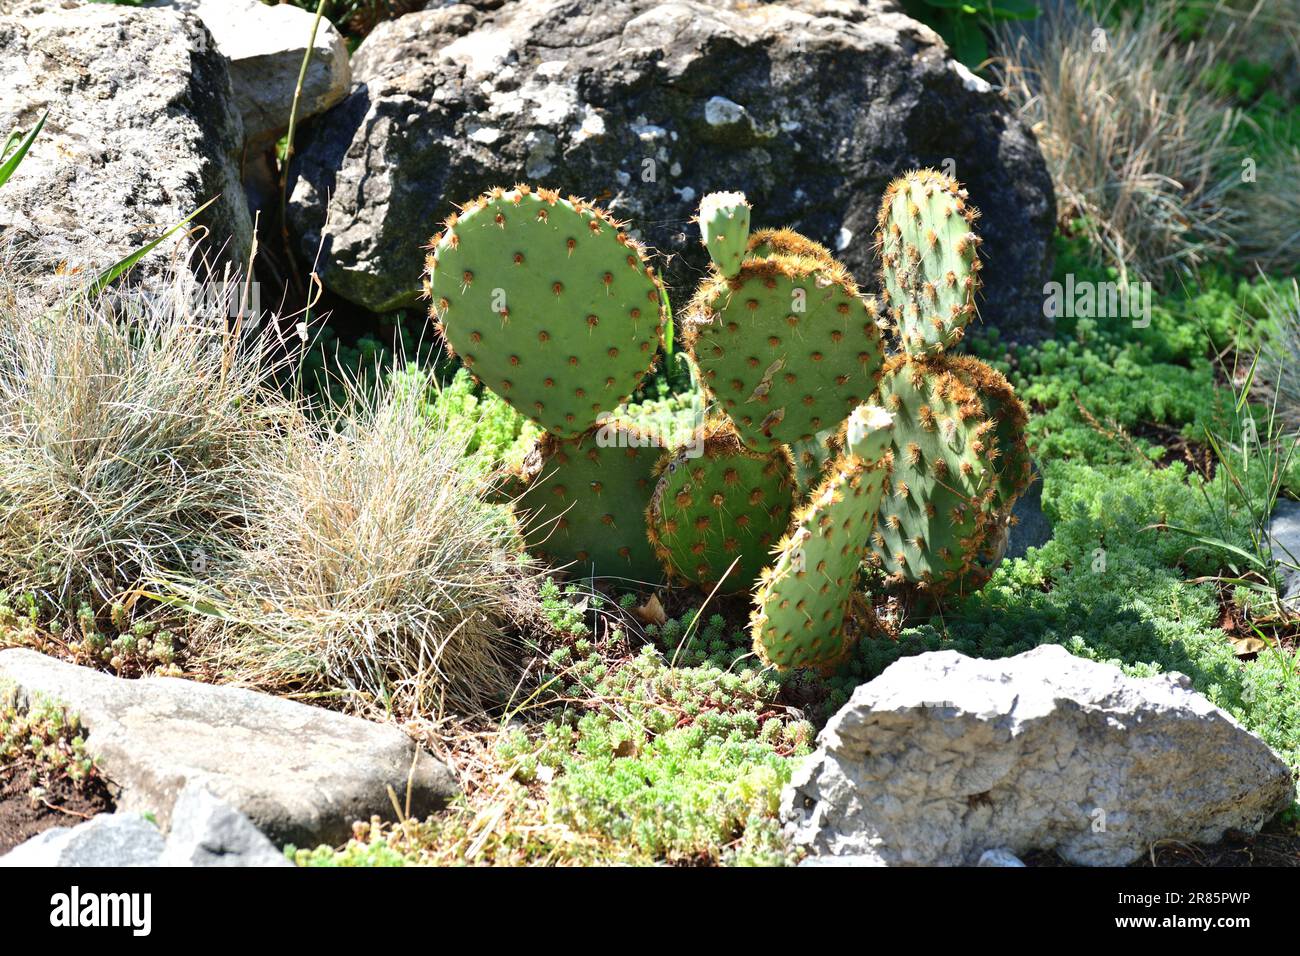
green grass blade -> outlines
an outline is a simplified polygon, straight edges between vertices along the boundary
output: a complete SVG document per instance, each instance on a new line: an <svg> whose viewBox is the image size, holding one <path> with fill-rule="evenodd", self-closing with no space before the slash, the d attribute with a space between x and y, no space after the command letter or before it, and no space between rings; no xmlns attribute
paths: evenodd
<svg viewBox="0 0 1300 956"><path fill-rule="evenodd" d="M165 240L187 225L220 197L214 196L162 235L134 251L99 274L88 290L88 295L95 295L128 271L145 256Z"/></svg>
<svg viewBox="0 0 1300 956"><path fill-rule="evenodd" d="M0 188L6 183L21 163L36 137L40 132L48 116L48 110L41 118L36 125L19 144L14 152L0 164ZM11 149L16 137L16 134L9 137L5 145L5 154Z"/></svg>

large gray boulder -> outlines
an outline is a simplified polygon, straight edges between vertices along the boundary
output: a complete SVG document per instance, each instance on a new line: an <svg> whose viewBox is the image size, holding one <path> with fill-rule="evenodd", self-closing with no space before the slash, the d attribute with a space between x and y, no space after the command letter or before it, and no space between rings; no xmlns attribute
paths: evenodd
<svg viewBox="0 0 1300 956"><path fill-rule="evenodd" d="M246 260L253 228L240 184L238 160L244 131L234 101L226 62L213 47L204 26L192 16L174 11L94 5L64 9L49 3L45 12L26 11L22 16L0 16L0 134L16 127L30 129L48 109L48 122L15 175L0 191L0 232L11 229L11 239L29 243L45 267L65 262L65 270L94 274L152 240L216 197L197 223L207 227L213 254L224 248L231 259ZM151 253L142 270L193 251L199 235L193 229L179 232Z"/></svg>
<svg viewBox="0 0 1300 956"><path fill-rule="evenodd" d="M1034 850L1055 850L1068 862L1084 865L1124 865L1134 861L1155 841L1215 842L1229 829L1253 831L1291 804L1295 790L1290 769L1267 745L1190 687L1190 679L1176 672L1143 679L1126 677L1117 667L1077 658L1058 646L1046 645L1002 661L970 659L950 650L899 660L875 680L860 687L820 734L818 750L796 771L782 798L782 815L792 842L818 856L848 857L860 865L974 865L993 856L1004 859Z"/></svg>
<svg viewBox="0 0 1300 956"><path fill-rule="evenodd" d="M54 659L26 649L0 650L0 682L12 682L21 701L42 698L58 701L80 716L88 730L87 747L116 788L118 811L152 812L166 829L179 794L190 784L199 784L247 817L276 844L312 845L346 841L354 821L392 813L389 787L404 801L409 791L412 813L420 817L444 806L459 791L452 773L397 728L243 689L161 677L125 680Z"/></svg>
<svg viewBox="0 0 1300 956"><path fill-rule="evenodd" d="M286 131L302 62L312 35L314 13L292 4L269 5L258 0L149 0L146 5L184 10L195 14L209 30L217 49L228 60L236 106L241 115L250 152L270 147ZM352 79L346 42L327 18L321 18L297 107L299 121L324 112L346 96Z"/></svg>
<svg viewBox="0 0 1300 956"><path fill-rule="evenodd" d="M1044 330L1041 289L1047 276L1054 204L1051 182L1036 142L999 94L951 58L938 35L881 0L789 0L779 3L630 0L520 0L516 2L443 5L381 24L353 57L354 86L349 98L317 121L301 143L289 218L309 262L319 258L324 282L341 295L374 311L410 304L419 291L424 244L454 208L487 188L523 180L600 200L670 259L667 276L680 303L708 261L690 220L703 193L719 189L742 189L754 204L755 226L793 226L835 249L865 287L875 287L872 236L879 199L890 178L918 164L949 168L981 209L987 268L982 314L1006 336L1029 337Z"/></svg>

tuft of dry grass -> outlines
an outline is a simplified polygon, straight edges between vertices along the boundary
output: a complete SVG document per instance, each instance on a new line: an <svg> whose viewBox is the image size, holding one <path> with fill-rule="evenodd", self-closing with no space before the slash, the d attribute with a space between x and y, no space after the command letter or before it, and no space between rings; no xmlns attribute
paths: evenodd
<svg viewBox="0 0 1300 956"><path fill-rule="evenodd" d="M199 614L191 643L192 659L215 669L225 678L277 693L337 702L351 709L406 717L466 713L504 703L515 685L517 650L506 635L516 609L525 608L536 571L518 552L517 534L502 510L482 501L483 480L465 459L466 434L435 429L421 411L421 395L390 385L367 391L352 384L346 401L317 422L304 420L250 464L252 492L246 502L249 527L238 554L212 583L172 578L163 589Z"/></svg>
<svg viewBox="0 0 1300 956"><path fill-rule="evenodd" d="M1240 182L1239 154L1230 144L1239 114L1197 82L1218 54L1213 44L1178 45L1172 38L1170 6L1151 7L1139 18L1127 13L1117 26L1103 28L1098 21L1075 7L1048 5L1032 34L1003 34L1001 69L1004 88L1037 135L1053 176L1064 217L1081 217L1091 240L1124 272L1151 279L1168 267L1193 267L1232 246L1234 222L1241 217L1229 196Z"/></svg>
<svg viewBox="0 0 1300 956"><path fill-rule="evenodd" d="M6 249L0 265L0 582L12 592L31 593L70 612L83 600L98 612L147 579L220 561L243 524L244 501L253 490L248 465L273 442L276 423L296 414L271 383L276 367L270 337L256 332L256 322L230 323L244 290L234 278L201 286L181 267L143 291L89 294L69 289L52 301Z"/></svg>

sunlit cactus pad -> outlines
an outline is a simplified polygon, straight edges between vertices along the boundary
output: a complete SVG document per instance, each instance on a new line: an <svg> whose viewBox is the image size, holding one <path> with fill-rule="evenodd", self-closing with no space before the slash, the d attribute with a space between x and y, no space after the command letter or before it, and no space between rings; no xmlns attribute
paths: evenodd
<svg viewBox="0 0 1300 956"><path fill-rule="evenodd" d="M763 661L784 671L798 666L832 670L842 659L870 618L870 610L856 592L859 568L869 550L867 545L890 474L889 449L894 427L893 417L881 408L861 405L848 419L840 441L845 450L830 466L826 477L795 516L792 530L780 543L772 566L764 570L750 622L755 651Z"/></svg>
<svg viewBox="0 0 1300 956"><path fill-rule="evenodd" d="M874 388L883 360L883 347L873 301L862 298L847 271L812 242L791 243L798 234L755 233L750 247L774 251L765 257L749 256L735 277L710 276L701 285L687 310L684 337L699 370L702 384L735 424L743 441L750 447L768 449L813 438L820 431L837 426Z"/></svg>
<svg viewBox="0 0 1300 956"><path fill-rule="evenodd" d="M660 464L658 481L647 516L647 528L655 550L672 578L710 589L717 585L720 594L747 590L770 559L770 551L787 528L795 501L794 467L789 452L784 448L762 453L746 449L729 423L716 421L700 428L694 439Z"/></svg>
<svg viewBox="0 0 1300 956"><path fill-rule="evenodd" d="M523 462L520 477L523 489L516 503L529 552L560 566L572 564L573 572L659 583L664 575L647 537L644 516L654 488L656 465L664 452L656 435L619 421L599 424L580 436L564 440L546 433Z"/></svg>
<svg viewBox="0 0 1300 956"><path fill-rule="evenodd" d="M998 452L994 420L989 418L979 395L961 375L967 368L946 355L923 356L898 355L887 362L878 393L880 403L894 414L892 486L880 504L880 520L872 537L873 563L887 573L892 584L912 584L922 591L938 593L969 571L980 553L993 520Z"/></svg>
<svg viewBox="0 0 1300 956"><path fill-rule="evenodd" d="M978 238L972 227L979 213L967 203L967 193L951 178L934 170L926 169L907 173L890 184L883 197L878 219L877 240L881 264L882 304L904 350L913 353L931 353L953 347L962 337L967 323L976 315L974 295L979 286Z"/></svg>
<svg viewBox="0 0 1300 956"><path fill-rule="evenodd" d="M653 364L662 329L662 288L639 247L606 212L577 198L563 199L553 191L519 186L509 190L496 189L466 205L433 241L426 262L426 282L436 326L449 346L476 378L546 430L565 436L577 435L628 397Z"/></svg>

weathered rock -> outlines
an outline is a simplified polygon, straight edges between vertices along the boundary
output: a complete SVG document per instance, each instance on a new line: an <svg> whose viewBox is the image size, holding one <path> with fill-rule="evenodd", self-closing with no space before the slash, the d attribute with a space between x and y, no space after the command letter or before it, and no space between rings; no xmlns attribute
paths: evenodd
<svg viewBox="0 0 1300 956"><path fill-rule="evenodd" d="M173 10L194 15L208 31L196 39L197 48L204 51L213 46L227 62L236 109L241 116L249 152L269 148L287 128L298 76L312 30L315 13L291 4L268 4L255 0L143 0L138 6ZM349 56L344 38L327 18L321 18L298 106L299 122L323 112L343 99L352 83ZM69 10L91 4L95 0L0 0L0 13L26 18L55 10Z"/></svg>
<svg viewBox="0 0 1300 956"><path fill-rule="evenodd" d="M268 148L287 128L298 76L311 34L314 12L289 4L268 5L257 0L149 0L148 6L170 7L194 13L208 28L219 52L228 60L236 106L241 114L250 151ZM351 74L346 43L329 20L322 17L298 106L299 121L323 112L343 99L350 87Z"/></svg>
<svg viewBox="0 0 1300 956"><path fill-rule="evenodd" d="M0 679L15 683L21 698L42 697L62 702L79 715L88 729L87 748L119 789L118 810L152 811L165 829L170 823L173 806L184 787L196 782L242 813L277 845L340 842L349 837L353 821L392 813L389 786L404 800L409 782L412 814L422 816L442 807L458 790L451 772L396 728L240 688L209 685L173 678L120 679L22 649L0 650Z"/></svg>
<svg viewBox="0 0 1300 956"><path fill-rule="evenodd" d="M979 858L977 865L981 867L1014 868L1024 868L1025 864L1020 858L1010 851L1004 848L997 848L984 851Z"/></svg>
<svg viewBox="0 0 1300 956"><path fill-rule="evenodd" d="M1268 532L1279 578L1282 602L1293 613L1300 613L1300 541L1300 502L1283 499L1277 502L1269 521Z"/></svg>
<svg viewBox="0 0 1300 956"><path fill-rule="evenodd" d="M101 814L72 828L59 827L46 830L0 857L0 867L136 867L157 865L164 846L164 839L157 826L137 813Z"/></svg>
<svg viewBox="0 0 1300 956"><path fill-rule="evenodd" d="M991 848L1018 855L1037 849L1054 849L1068 862L1086 865L1124 865L1137 859L1154 840L1215 841L1228 829L1254 831L1293 801L1294 786L1289 768L1268 746L1191 688L1187 677L1173 673L1142 679L1125 677L1118 668L1077 658L1058 646L1046 645L1005 660L976 660L949 650L898 660L875 680L860 687L820 734L818 750L796 771L782 798L782 814L791 840L815 854L870 856L887 865L971 865Z"/></svg>
<svg viewBox="0 0 1300 956"><path fill-rule="evenodd" d="M165 866L228 867L257 866L284 867L293 865L256 827L247 817L210 793L203 784L192 784L184 789L173 806L166 846L158 862Z"/></svg>
<svg viewBox="0 0 1300 956"><path fill-rule="evenodd" d="M0 191L0 231L12 226L14 238L38 251L42 265L62 262L87 274L104 269L176 225L210 199L217 199L197 221L211 232L210 254L224 247L232 258L245 260L253 231L237 171L244 130L235 107L226 62L211 46L204 28L195 17L176 12L95 5L63 9L49 5L47 12L0 18L0 130L30 129L47 109L50 118L17 172ZM144 273L174 255L186 256L199 240L184 229L159 246L139 268Z"/></svg>
<svg viewBox="0 0 1300 956"><path fill-rule="evenodd" d="M1051 540L1053 533L1052 526L1042 507L1042 494L1043 484L1041 478L1036 478L1022 496L1016 500L1011 513L1015 522L1010 528L1008 544L1004 558L1008 560L1024 557L1031 547L1036 548L1042 546Z"/></svg>
<svg viewBox="0 0 1300 956"><path fill-rule="evenodd" d="M754 205L754 227L791 225L835 249L866 288L875 286L872 235L880 196L891 177L920 164L946 167L965 183L980 210L987 268L982 314L1005 338L1025 337L1045 328L1040 292L1047 275L1054 202L1050 179L1036 143L999 94L949 57L938 35L879 0L790 0L780 3L625 0L521 0L505 5L446 5L383 23L363 42L353 59L354 89L345 101L317 121L301 143L290 217L310 261L322 243L323 280L338 293L375 311L410 303L419 290L424 244L454 207L489 187L523 180L600 200L662 252L674 254L667 276L679 302L708 260L689 221L701 196L712 190L743 190Z"/></svg>

